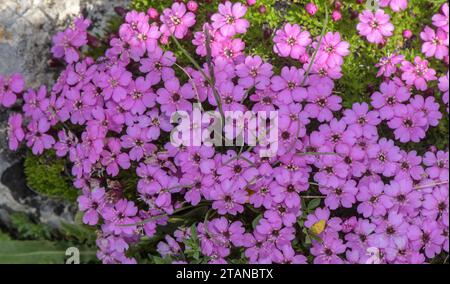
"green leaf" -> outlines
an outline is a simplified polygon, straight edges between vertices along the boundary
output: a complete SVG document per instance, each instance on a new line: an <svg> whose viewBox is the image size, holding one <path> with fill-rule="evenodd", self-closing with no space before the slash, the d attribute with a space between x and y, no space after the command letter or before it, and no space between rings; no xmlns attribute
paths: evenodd
<svg viewBox="0 0 450 284"><path fill-rule="evenodd" d="M67 257L65 253L70 246L66 244L44 241L24 241L6 240L0 242L0 264L64 264ZM95 250L84 248L79 248L81 260L87 262L95 260Z"/></svg>
<svg viewBox="0 0 450 284"><path fill-rule="evenodd" d="M307 208L309 211L313 210L319 206L321 202L321 199L317 198L316 199L312 199L308 204Z"/></svg>
<svg viewBox="0 0 450 284"><path fill-rule="evenodd" d="M263 214L258 215L253 221L252 224L252 228L255 229L258 224L260 220L263 216Z"/></svg>

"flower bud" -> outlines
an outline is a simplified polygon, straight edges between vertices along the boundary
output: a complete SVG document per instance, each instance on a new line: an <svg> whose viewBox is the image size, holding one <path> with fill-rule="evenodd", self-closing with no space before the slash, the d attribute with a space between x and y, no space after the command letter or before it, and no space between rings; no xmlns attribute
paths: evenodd
<svg viewBox="0 0 450 284"><path fill-rule="evenodd" d="M312 16L316 14L318 10L318 8L313 2L309 2L305 7L306 10L308 14L310 14Z"/></svg>
<svg viewBox="0 0 450 284"><path fill-rule="evenodd" d="M340 11L336 10L335 9L332 13L332 20L336 22L342 19L342 15Z"/></svg>
<svg viewBox="0 0 450 284"><path fill-rule="evenodd" d="M408 29L405 29L402 34L404 35L402 36L406 39L410 39L413 35L412 31Z"/></svg>
<svg viewBox="0 0 450 284"><path fill-rule="evenodd" d="M198 9L198 3L195 1L191 0L187 2L187 9L192 12L196 12Z"/></svg>
<svg viewBox="0 0 450 284"><path fill-rule="evenodd" d="M152 20L156 20L159 16L159 12L154 8L150 7L147 11L147 13Z"/></svg>

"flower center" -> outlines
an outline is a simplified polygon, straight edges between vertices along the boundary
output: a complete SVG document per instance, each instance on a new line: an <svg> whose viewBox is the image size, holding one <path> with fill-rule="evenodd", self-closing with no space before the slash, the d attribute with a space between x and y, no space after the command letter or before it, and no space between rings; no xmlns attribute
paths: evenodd
<svg viewBox="0 0 450 284"><path fill-rule="evenodd" d="M292 81L289 81L287 84L288 88L291 90L292 90L296 87L296 83Z"/></svg>
<svg viewBox="0 0 450 284"><path fill-rule="evenodd" d="M288 41L286 41L288 45L293 46L296 44L296 39L294 37L290 36L287 40Z"/></svg>
<svg viewBox="0 0 450 284"><path fill-rule="evenodd" d="M225 22L230 25L234 23L235 21L235 19L232 15L228 14L230 15L226 15L226 17Z"/></svg>
<svg viewBox="0 0 450 284"><path fill-rule="evenodd" d="M175 26L180 25L181 23L181 19L178 17L174 15L173 15L169 17L171 18L170 19Z"/></svg>

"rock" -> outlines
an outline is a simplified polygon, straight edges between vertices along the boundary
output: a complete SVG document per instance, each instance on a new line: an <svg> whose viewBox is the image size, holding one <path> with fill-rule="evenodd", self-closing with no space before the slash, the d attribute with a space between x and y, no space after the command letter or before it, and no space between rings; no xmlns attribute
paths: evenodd
<svg viewBox="0 0 450 284"><path fill-rule="evenodd" d="M49 68L48 63L50 57L51 39L56 32L67 27L73 17L81 14L92 20L92 34L101 34L111 15L115 15L114 6L128 6L129 0L72 0L68 1L54 0L0 0L0 74L7 75L18 72L24 75L28 87L36 88L43 84L52 85L55 77L54 70ZM23 212L33 217L33 219L56 227L61 220L72 221L76 206L54 199L46 198L35 193L26 186L22 165L22 154L9 152L7 145L7 123L8 112L1 108L0 116L0 225L7 225L9 221L8 215L12 212Z"/></svg>

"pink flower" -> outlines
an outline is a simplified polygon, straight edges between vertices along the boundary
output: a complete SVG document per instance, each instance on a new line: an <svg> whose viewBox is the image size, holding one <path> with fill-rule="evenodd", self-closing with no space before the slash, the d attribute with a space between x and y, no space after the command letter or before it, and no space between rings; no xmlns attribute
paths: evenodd
<svg viewBox="0 0 450 284"><path fill-rule="evenodd" d="M136 227L130 225L136 222L133 217L137 215L138 209L133 202L126 199L122 199L113 205L115 206L105 207L102 211L102 215L106 221L106 225L110 231L118 235L122 233L128 234L132 234Z"/></svg>
<svg viewBox="0 0 450 284"><path fill-rule="evenodd" d="M129 111L133 114L142 114L149 108L155 106L156 96L151 88L151 83L142 77L138 77L135 81L131 81L131 82L128 88L128 95L120 104L124 110Z"/></svg>
<svg viewBox="0 0 450 284"><path fill-rule="evenodd" d="M317 118L320 122L329 121L333 118L333 111L337 111L341 109L341 104L342 98L338 96L332 94L332 86L325 84L314 86L308 88L308 96L307 101L308 103L305 107L305 112L308 113L311 118Z"/></svg>
<svg viewBox="0 0 450 284"><path fill-rule="evenodd" d="M83 195L79 196L77 200L79 205L79 210L84 212L83 219L83 224L94 225L98 224L100 212L102 212L104 206L105 206L106 202L105 198L106 196L104 188L97 188L91 191L89 190L83 191Z"/></svg>
<svg viewBox="0 0 450 284"><path fill-rule="evenodd" d="M400 151L399 147L395 146L394 141L381 138L378 142L378 144L372 144L368 146L367 152L370 159L370 168L373 172L382 174L387 177L393 176L395 174L397 166L397 162L402 158L399 151Z"/></svg>
<svg viewBox="0 0 450 284"><path fill-rule="evenodd" d="M212 52L212 56L215 57L222 58L230 62L231 62L238 59L239 58L243 58L243 51L245 47L245 43L240 39L238 38L234 38L236 39L225 39L220 41L216 41L212 42L211 46Z"/></svg>
<svg viewBox="0 0 450 284"><path fill-rule="evenodd" d="M365 36L369 42L379 44L385 41L384 37L389 37L393 35L394 26L389 22L391 17L382 10L377 10L374 15L370 10L364 10L359 16L360 21L357 26L357 31L358 29L360 35Z"/></svg>
<svg viewBox="0 0 450 284"><path fill-rule="evenodd" d="M426 26L423 32L420 33L420 37L424 42L422 46L422 53L424 53L426 57L431 57L433 56L440 60L449 54L448 47L449 43L448 34L442 30L439 30L436 32L432 29L430 27Z"/></svg>
<svg viewBox="0 0 450 284"><path fill-rule="evenodd" d="M441 8L441 13L437 14L432 17L433 25L444 30L444 31L448 33L449 31L449 7L448 3L444 3Z"/></svg>
<svg viewBox="0 0 450 284"><path fill-rule="evenodd" d="M121 153L121 144L119 139L115 138L109 138L107 144L109 150L103 150L101 153L102 158L101 162L106 168L106 172L113 177L119 175L119 167L127 170L130 166L130 159L127 153Z"/></svg>
<svg viewBox="0 0 450 284"><path fill-rule="evenodd" d="M388 125L391 129L395 129L394 133L396 139L403 143L409 142L410 141L414 142L418 142L425 137L425 131L424 129L427 124L427 120L423 112L415 110L412 105L408 105L396 109L394 116L395 117L388 121Z"/></svg>
<svg viewBox="0 0 450 284"><path fill-rule="evenodd" d="M306 47L311 44L312 40L308 31L302 31L299 25L287 23L283 27L282 29L276 31L275 36L273 40L275 44L273 48L275 53L282 57L290 57L294 59L299 59L302 55L306 53Z"/></svg>
<svg viewBox="0 0 450 284"><path fill-rule="evenodd" d="M337 31L336 33L328 32L323 38L320 47L319 51L316 58L318 64L326 64L331 67L337 66L341 66L343 63L343 57L347 56L350 53L349 48L350 47L349 42L341 41L341 36ZM316 42L312 47L316 48L317 44Z"/></svg>
<svg viewBox="0 0 450 284"><path fill-rule="evenodd" d="M449 72L447 72L447 74L439 78L439 84L438 86L440 91L443 92L442 99L445 105L446 104L447 106L447 113L449 110L448 106L449 104Z"/></svg>
<svg viewBox="0 0 450 284"><path fill-rule="evenodd" d="M374 108L379 110L380 116L383 119L390 119L393 117L398 106L402 105L402 103L407 101L410 97L410 93L407 88L403 86L399 86L393 81L389 81L387 82L383 82L380 87L380 92L375 92L371 97L371 103Z"/></svg>
<svg viewBox="0 0 450 284"><path fill-rule="evenodd" d="M102 73L100 78L99 87L102 87L105 100L109 100L111 97L115 102L119 102L125 98L127 94L127 89L132 79L132 74L123 67L116 65L110 69L108 73Z"/></svg>
<svg viewBox="0 0 450 284"><path fill-rule="evenodd" d="M32 120L28 126L28 132L26 136L27 146L31 148L34 155L39 155L43 153L45 149L51 149L55 141L53 137L47 134L50 128L50 124L45 118L41 118L37 121Z"/></svg>
<svg viewBox="0 0 450 284"><path fill-rule="evenodd" d="M273 73L272 69L272 65L268 63L264 63L260 57L256 55L255 57L247 56L245 59L244 63L238 64L236 67L236 75L239 76L239 84L245 88L250 88L254 86L258 89L263 89L267 88L270 83L270 78Z"/></svg>
<svg viewBox="0 0 450 284"><path fill-rule="evenodd" d="M8 134L9 148L14 151L18 149L19 145L20 142L24 140L25 136L25 133L23 129L23 120L22 115L17 113L14 113L10 115L8 122Z"/></svg>
<svg viewBox="0 0 450 284"><path fill-rule="evenodd" d="M434 127L438 125L441 118L442 118L442 114L440 111L440 107L438 103L436 102L434 97L432 96L424 98L424 97L420 95L417 95L412 98L410 102L414 109L418 112L422 112L427 120L427 125L426 129L427 129L429 125Z"/></svg>
<svg viewBox="0 0 450 284"><path fill-rule="evenodd" d="M17 99L17 95L21 93L25 86L24 80L20 74L14 74L9 78L0 76L0 104L7 108L11 107L15 103Z"/></svg>
<svg viewBox="0 0 450 284"><path fill-rule="evenodd" d="M164 82L164 88L160 88L157 92L157 101L161 106L161 111L170 117L174 112L179 110L188 111L192 111L192 104L186 99L190 99L194 97L194 92L191 85L188 83L184 85L180 88L180 84L178 79L175 77Z"/></svg>
<svg viewBox="0 0 450 284"><path fill-rule="evenodd" d="M392 54L386 57L384 57L374 66L379 68L379 70L376 77L380 77L382 75L385 77L389 77L397 71L397 65L404 61L404 55L399 55L395 53L392 53Z"/></svg>
<svg viewBox="0 0 450 284"><path fill-rule="evenodd" d="M46 86L41 86L37 92L32 89L28 90L23 96L24 104L22 108L24 113L25 117L30 117L36 120L44 116L44 110L46 109L43 104L44 101L47 95L47 90Z"/></svg>
<svg viewBox="0 0 450 284"><path fill-rule="evenodd" d="M408 4L408 0L380 0L380 3L379 3L381 7L386 7L389 5L392 10L396 12L398 12L406 9Z"/></svg>
<svg viewBox="0 0 450 284"><path fill-rule="evenodd" d="M312 16L316 14L318 10L318 7L312 2L308 2L310 3L306 4L305 9L306 10L308 14Z"/></svg>
<svg viewBox="0 0 450 284"><path fill-rule="evenodd" d="M160 28L161 32L165 35L169 37L172 33L176 38L181 39L187 34L189 27L193 26L196 22L195 18L195 14L186 11L186 7L184 3L180 2L176 2L172 4L171 10L168 8L164 9L162 14L160 17L161 22L163 23Z"/></svg>
<svg viewBox="0 0 450 284"><path fill-rule="evenodd" d="M175 76L175 71L171 68L176 61L174 54L170 51L164 51L159 47L157 47L154 52L150 53L148 58L144 58L140 60L141 65L139 69L142 72L147 74L146 80L152 83L152 85L159 83L163 78L163 82Z"/></svg>
<svg viewBox="0 0 450 284"><path fill-rule="evenodd" d="M427 81L433 81L437 79L435 70L428 67L428 60L423 60L417 56L414 60L414 65L408 61L403 61L401 66L402 74L402 79L409 85L413 85L419 90L424 91L428 88Z"/></svg>
<svg viewBox="0 0 450 284"><path fill-rule="evenodd" d="M53 44L51 51L55 58L64 58L66 62L70 64L79 60L80 59L79 52L78 48L79 48L87 44L87 31L86 31L90 24L90 21L82 18L77 18L74 22L73 29L72 27L65 30L66 31L59 32L52 38Z"/></svg>
<svg viewBox="0 0 450 284"><path fill-rule="evenodd" d="M249 22L241 17L245 16L247 9L245 6L238 2L233 4L229 0L223 4L219 4L218 9L219 13L216 13L211 16L212 24L212 28L220 30L223 36L230 37L234 36L236 34L244 34L249 26Z"/></svg>
<svg viewBox="0 0 450 284"><path fill-rule="evenodd" d="M288 67L286 66L281 69L281 76L276 76L272 77L271 82L271 86L272 90L279 93L279 97L283 102L287 104L293 101L300 102L306 99L308 95L306 88L302 86L304 79L304 72L301 68L300 70L294 67Z"/></svg>
<svg viewBox="0 0 450 284"><path fill-rule="evenodd" d="M232 181L228 180L224 180L221 184L216 185L214 189L210 192L211 199L214 201L211 207L219 211L217 212L222 215L228 214L235 215L238 213L242 213L244 209L243 204L245 204L248 199L247 192L239 187L233 185Z"/></svg>
<svg viewBox="0 0 450 284"><path fill-rule="evenodd" d="M348 129L352 131L359 136L363 135L369 139L378 136L377 125L381 122L378 111L369 111L369 105L366 103L353 103L352 109L348 109L344 111L344 115L343 119L348 125Z"/></svg>
<svg viewBox="0 0 450 284"><path fill-rule="evenodd" d="M245 94L245 91L243 87L239 85L235 86L231 81L227 81L220 84L217 89L222 101L223 111L236 111L238 110L245 111L245 107L242 104L242 100ZM217 102L213 95L211 95L208 97L210 105L217 106Z"/></svg>

